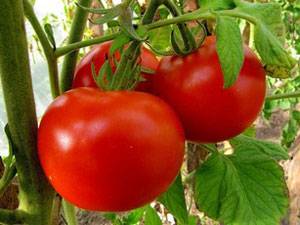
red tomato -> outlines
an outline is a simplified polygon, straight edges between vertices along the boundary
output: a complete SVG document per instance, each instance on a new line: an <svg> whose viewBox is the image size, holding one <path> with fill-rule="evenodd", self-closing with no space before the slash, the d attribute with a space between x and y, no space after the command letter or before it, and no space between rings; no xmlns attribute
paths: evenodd
<svg viewBox="0 0 300 225"><path fill-rule="evenodd" d="M161 60L153 81L154 92L171 105L178 114L184 127L186 136L190 140L204 143L217 142L232 138L242 132L253 123L260 111L264 101L266 89L265 74L263 67L257 57L248 46L244 46L244 63L237 80L234 85L227 89L223 89L224 81L220 64L216 50L216 40L214 36L206 39L205 43L195 52L185 57L175 56L165 57Z"/></svg>
<svg viewBox="0 0 300 225"><path fill-rule="evenodd" d="M78 64L75 71L73 83L72 88L85 87L98 87L93 78L91 66L94 64L97 74L101 67L104 63L109 52L110 47L113 42L109 41L96 46L88 53L84 57ZM143 67L148 68L155 71L159 63L159 62L155 55L149 50L142 46L141 51L141 60L140 65ZM151 90L151 80L153 75L143 73L141 74L147 81L141 81L135 89L139 91L143 91L147 92ZM120 54L117 51L116 56L117 60L120 58Z"/></svg>
<svg viewBox="0 0 300 225"><path fill-rule="evenodd" d="M179 120L171 108L162 100L149 94L140 92L103 92L94 88L78 88L67 92L54 100L45 113L41 121L38 132L38 154L43 169L50 182L59 194L72 203L84 209L104 211L125 211L142 206L150 202L166 190L175 178L179 171L183 160L184 150L184 133Z"/></svg>

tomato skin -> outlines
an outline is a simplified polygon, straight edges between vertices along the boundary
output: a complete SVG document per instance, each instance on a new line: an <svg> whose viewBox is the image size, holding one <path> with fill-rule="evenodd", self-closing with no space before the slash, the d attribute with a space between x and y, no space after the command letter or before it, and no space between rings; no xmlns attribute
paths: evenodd
<svg viewBox="0 0 300 225"><path fill-rule="evenodd" d="M259 60L249 47L244 46L244 52L245 58L243 66L237 80L233 86L227 89L223 89L224 81L216 49L216 37L209 37L201 47L195 52L185 57L173 56L165 57L161 60L155 76L153 80L153 86L154 92L172 106L179 116L184 127L187 139L202 143L212 143L229 139L241 133L254 122L262 107L264 101L266 90L265 72Z"/></svg>
<svg viewBox="0 0 300 225"><path fill-rule="evenodd" d="M67 92L54 100L45 113L41 121L38 132L38 154L43 169L50 182L58 193L67 200L79 207L90 210L109 211L125 211L142 206L150 202L166 190L175 178L179 171L183 160L184 150L184 136L183 129L177 116L169 106L162 100L147 93L122 91L116 92L103 92L94 88L78 88Z"/></svg>
<svg viewBox="0 0 300 225"><path fill-rule="evenodd" d="M73 83L71 88L86 87L98 87L93 78L91 66L94 64L97 74L101 67L104 63L109 52L112 42L108 41L100 44L94 47L91 51L86 54L78 64L75 71ZM159 62L155 55L149 50L142 46L141 51L141 56L140 61L141 59L140 65L144 67L156 71ZM140 82L137 86L135 90L140 91L149 92L151 89L151 84L152 84L151 80L153 75L149 74L141 73L141 76L147 80ZM116 51L115 56L118 61L120 58L120 53Z"/></svg>

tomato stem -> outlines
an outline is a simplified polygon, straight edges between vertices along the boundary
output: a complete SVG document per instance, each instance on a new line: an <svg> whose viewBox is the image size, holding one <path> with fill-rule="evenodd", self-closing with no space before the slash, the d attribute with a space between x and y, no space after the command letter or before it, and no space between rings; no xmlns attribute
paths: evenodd
<svg viewBox="0 0 300 225"><path fill-rule="evenodd" d="M31 24L37 35L39 39L45 55L47 61L48 67L49 76L51 92L53 98L57 97L60 94L59 90L58 73L57 60L54 54L54 51L50 44L46 35L37 18L34 12L33 8L31 4L28 0L24 0L23 2L24 6L24 11L25 15Z"/></svg>
<svg viewBox="0 0 300 225"><path fill-rule="evenodd" d="M23 1L21 0L14 1L8 0L2 0L0 6L0 73L8 121L8 124L12 142L16 146L14 152L18 174L19 186L19 197L20 201L19 208L31 216L26 219L25 224L36 225L51 225L51 215L54 192L43 173L38 160L37 151L37 124L35 106L32 85L27 41L26 36L24 20ZM18 215L20 211L14 212L1 210L0 218L4 220L6 218L17 219L24 218Z"/></svg>
<svg viewBox="0 0 300 225"><path fill-rule="evenodd" d="M187 28L186 24L184 24L183 22L178 24L178 28L181 34L181 37L183 38L184 46L185 44L185 49L187 52L191 52L189 51L192 50L196 48L196 44L195 40L191 34L190 30ZM172 1L174 0L165 0L164 3L165 6L170 10L171 14L175 17L181 16L182 15L181 11L177 5Z"/></svg>
<svg viewBox="0 0 300 225"><path fill-rule="evenodd" d="M60 77L61 77L60 84L61 92L64 92L70 89L72 85L73 75L74 73L78 55L78 50L76 50L72 52L65 56L62 67ZM79 7L77 7L71 27L69 34L68 44L69 44L80 41L82 39L88 16L88 12L83 10ZM91 0L79 0L77 4L87 7L89 7L91 3Z"/></svg>
<svg viewBox="0 0 300 225"><path fill-rule="evenodd" d="M150 1L141 21L142 24L148 24L152 23L153 20L155 16L156 12L158 8L162 3L162 0L160 0L152 1L154 0Z"/></svg>
<svg viewBox="0 0 300 225"><path fill-rule="evenodd" d="M155 29L163 26L167 26L172 24L176 24L190 21L194 20L205 19L215 19L216 17L216 13L209 11L206 9L201 8L192 12L188 13L169 19L161 20L144 26L149 30ZM228 16L245 19L246 20L254 24L254 26L257 22L255 18L250 16L243 13L238 10L232 9L234 10L228 10L218 11L218 15Z"/></svg>
<svg viewBox="0 0 300 225"><path fill-rule="evenodd" d="M120 35L120 32L117 32L117 33L106 35L88 40L81 41L72 43L62 47L57 48L55 52L55 56L58 57L60 57L64 55L79 49L83 47L92 46L90 45L99 44L114 39Z"/></svg>
<svg viewBox="0 0 300 225"><path fill-rule="evenodd" d="M295 92L280 94L270 95L265 98L268 100L277 100L291 98L300 98L300 91L295 91Z"/></svg>

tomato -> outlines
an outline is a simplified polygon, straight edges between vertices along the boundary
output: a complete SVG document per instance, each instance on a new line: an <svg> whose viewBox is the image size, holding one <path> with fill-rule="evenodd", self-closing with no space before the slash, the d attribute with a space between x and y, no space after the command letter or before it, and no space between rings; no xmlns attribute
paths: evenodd
<svg viewBox="0 0 300 225"><path fill-rule="evenodd" d="M183 129L177 116L171 108L162 100L147 93L122 91L114 92L103 92L94 88L78 88L67 92L54 100L50 105L42 118L38 132L38 153L41 165L50 182L58 193L67 200L79 207L90 210L109 211L125 211L142 206L150 202L166 190L178 174L183 160L184 150L184 136Z"/></svg>
<svg viewBox="0 0 300 225"><path fill-rule="evenodd" d="M153 86L154 92L172 106L179 116L185 130L186 138L192 141L207 143L222 141L233 137L239 134L252 124L258 115L262 107L264 101L266 90L265 72L259 60L249 47L244 46L244 63L236 82L230 88L224 89L224 80L220 64L216 50L216 37L209 37L201 47L195 52L184 57L176 56L165 57L161 60L155 76L153 80Z"/></svg>
<svg viewBox="0 0 300 225"><path fill-rule="evenodd" d="M93 78L92 71L91 67L93 62L95 70L98 74L98 72L105 61L112 43L113 42L109 41L96 46L88 53L82 59L78 64L75 71L74 78L72 86L73 88L84 87L98 87ZM141 51L141 59L140 65L143 67L148 68L155 71L159 63L159 62L155 55L149 50L142 46ZM145 81L141 81L137 86L135 90L147 92L151 90L151 80L153 75L149 74L142 73L141 76L145 78ZM115 55L116 59L120 60L120 55L118 51Z"/></svg>

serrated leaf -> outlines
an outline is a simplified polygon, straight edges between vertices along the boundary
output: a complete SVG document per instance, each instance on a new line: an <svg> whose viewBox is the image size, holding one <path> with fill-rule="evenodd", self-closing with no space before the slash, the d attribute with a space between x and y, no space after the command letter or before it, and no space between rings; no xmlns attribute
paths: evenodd
<svg viewBox="0 0 300 225"><path fill-rule="evenodd" d="M268 141L264 141L253 138L244 135L240 135L230 140L230 142L235 148L239 148L240 150L240 147L247 148L247 146L251 146L255 148L257 152L264 154L276 160L286 160L290 157L289 156L286 150L281 146L277 144Z"/></svg>
<svg viewBox="0 0 300 225"><path fill-rule="evenodd" d="M216 10L227 9L231 9L235 7L234 1L232 0L221 0L223 1L217 0L198 0L199 4L202 9L211 9Z"/></svg>
<svg viewBox="0 0 300 225"><path fill-rule="evenodd" d="M285 27L283 22L281 18L282 13L281 10L282 9L280 4L276 3L252 3L245 1L237 0L233 1L235 2L237 6L237 10L240 12L245 13L253 17L255 17L259 24L261 24L264 26L275 36L283 43L285 36Z"/></svg>
<svg viewBox="0 0 300 225"><path fill-rule="evenodd" d="M130 38L126 35L122 33L117 37L117 38L113 40L112 44L109 51L109 55L112 56L115 52L121 48L123 48L123 46L130 42Z"/></svg>
<svg viewBox="0 0 300 225"><path fill-rule="evenodd" d="M47 35L48 39L52 45L54 49L56 48L56 44L53 31L52 26L51 24L47 23L44 25L44 29Z"/></svg>
<svg viewBox="0 0 300 225"><path fill-rule="evenodd" d="M255 42L255 46L264 63L271 66L277 66L289 69L293 68L295 65L296 61L286 52L284 48L276 37L267 29L263 25L257 24L255 27L254 38Z"/></svg>
<svg viewBox="0 0 300 225"><path fill-rule="evenodd" d="M244 58L243 44L239 26L235 19L229 17L223 16L217 16L217 20L216 31L217 39L216 46L219 59L224 77L224 88L228 88L233 85L236 80L241 69L243 64Z"/></svg>
<svg viewBox="0 0 300 225"><path fill-rule="evenodd" d="M161 220L157 213L152 207L148 206L146 210L145 215L144 224L147 225L162 225L162 221Z"/></svg>
<svg viewBox="0 0 300 225"><path fill-rule="evenodd" d="M238 0L234 0L237 7L234 11L247 17L251 18L250 21L255 24L255 28L254 35L255 46L263 62L267 67L269 71L269 75L275 77L285 78L289 76L289 70L295 66L296 62L285 50L283 46L285 35L285 28L283 23L281 19L281 8L280 4L276 3L252 3L244 1Z"/></svg>
<svg viewBox="0 0 300 225"><path fill-rule="evenodd" d="M179 222L183 224L187 224L188 222L188 215L185 198L184 189L182 182L181 174L179 174L175 181L167 191L163 195L159 197L158 201L162 203L172 214Z"/></svg>
<svg viewBox="0 0 300 225"><path fill-rule="evenodd" d="M260 152L253 146L247 146L249 147L236 150L233 155L226 156L219 153L213 153L208 159L197 171L195 177L195 200L198 206L202 210L209 216L220 221L225 224L238 225L278 225L281 219L285 214L288 207L288 201L286 184L284 182L284 174L282 168L271 158Z"/></svg>

